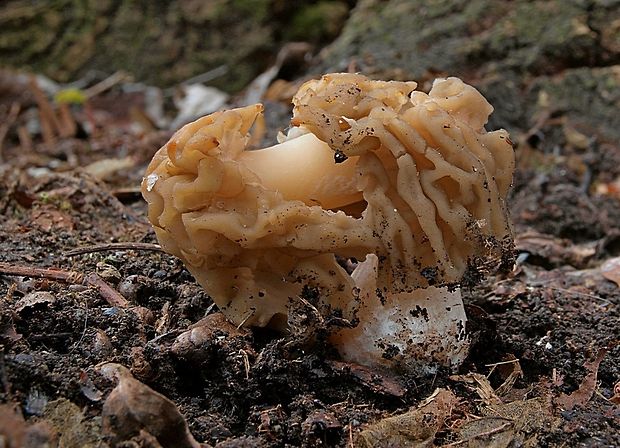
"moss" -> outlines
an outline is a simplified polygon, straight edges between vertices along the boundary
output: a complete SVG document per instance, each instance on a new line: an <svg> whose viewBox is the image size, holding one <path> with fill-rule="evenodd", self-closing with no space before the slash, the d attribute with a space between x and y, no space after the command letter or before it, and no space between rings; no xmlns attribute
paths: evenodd
<svg viewBox="0 0 620 448"><path fill-rule="evenodd" d="M354 59L358 69L377 77L390 77L397 73L399 78L425 80L440 75L452 75L461 77L476 85L496 108L490 123L491 128L504 127L510 130L527 129L533 125L540 107L536 106L536 94L545 89L561 111L573 111L568 114L570 119L596 131L602 138L617 139L620 135L616 101L620 96L620 81L617 70L609 66L620 63L620 46L613 37L620 34L620 26L617 20L617 0L603 2L550 0L422 0L415 2L404 0L360 0L337 40L324 51L325 63L316 71L343 70Z"/></svg>
<svg viewBox="0 0 620 448"><path fill-rule="evenodd" d="M300 9L294 15L289 29L285 36L285 39L309 41L315 43L320 43L328 41L337 36L341 29L348 14L348 6L344 3L340 1L321 1L317 3L305 6Z"/></svg>
<svg viewBox="0 0 620 448"><path fill-rule="evenodd" d="M228 91L238 91L274 61L266 55L275 54L282 44L283 35L290 36L291 18L295 13L316 1L283 2L279 0L185 0L178 2L155 2L148 0L43 0L36 2L25 0L5 0L0 11L0 58L2 65L28 69L42 73L60 82L66 82L80 77L92 69L110 72L122 69L134 75L137 80L160 85L170 85L223 65L228 67L227 76L214 80L213 84ZM332 31L328 26L318 34L325 36Z"/></svg>

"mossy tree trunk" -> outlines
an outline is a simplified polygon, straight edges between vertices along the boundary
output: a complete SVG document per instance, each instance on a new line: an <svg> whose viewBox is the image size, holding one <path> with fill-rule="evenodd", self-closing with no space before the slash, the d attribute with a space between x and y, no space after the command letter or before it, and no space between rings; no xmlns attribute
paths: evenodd
<svg viewBox="0 0 620 448"><path fill-rule="evenodd" d="M227 73L213 83L229 91L237 90L268 66L285 38L308 39L317 43L335 36L343 23L350 6L348 0L326 1L306 0L291 2L280 0L182 0L166 2L146 0L5 0L0 3L0 65L24 68L45 74L58 81L64 82L76 79L91 68L109 72L120 69L128 71L138 80L161 85L170 85L222 65L227 65ZM330 24L318 33L315 26L317 14ZM313 29L299 31L300 22Z"/></svg>

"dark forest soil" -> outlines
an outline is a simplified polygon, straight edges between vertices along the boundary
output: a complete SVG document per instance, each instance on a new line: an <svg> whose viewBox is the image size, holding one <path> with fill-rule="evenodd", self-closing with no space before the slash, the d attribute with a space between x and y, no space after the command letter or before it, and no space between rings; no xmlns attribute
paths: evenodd
<svg viewBox="0 0 620 448"><path fill-rule="evenodd" d="M114 123L107 115L96 133L84 138L58 138L53 145L36 141L31 149L22 148L13 133L5 140L0 182L0 261L3 267L31 269L31 275L0 275L0 431L6 446L41 446L45 440L65 446L186 446L181 443L166 443L122 418L111 425L104 403L116 383L101 373L101 363L112 362L127 367L135 379L167 397L178 407L194 438L206 446L230 447L277 446L599 446L620 446L620 286L603 275L602 266L620 276L610 261L620 256L620 186L620 153L595 143L582 147L560 138L561 150L550 152L531 136L547 135L547 143L562 129L557 120L540 121L538 128L514 137L519 164L510 204L516 235L518 264L512 272L466 291L472 351L459 372L440 371L428 378L372 370L341 362L324 340L301 332L285 336L262 330L238 330L217 317L217 309L178 260L147 245L146 250L111 248L74 255L69 251L109 243L157 243L145 216L146 207L135 190L149 157L170 136L170 132L135 130L128 117L117 114ZM80 167L120 154L133 160L131 167L117 170L101 182ZM207 326L196 326L201 343L183 344L179 336L208 315ZM113 101L92 106L104 110L137 100L112 91ZM158 408L153 417L167 432L171 411ZM82 281L84 275L96 273L113 291ZM63 281L53 280L55 271L39 272L33 268L51 268L73 272ZM311 328L314 324L311 310L299 310L298 321ZM405 424L393 424L392 416L401 416ZM79 123L83 111L73 110Z"/></svg>

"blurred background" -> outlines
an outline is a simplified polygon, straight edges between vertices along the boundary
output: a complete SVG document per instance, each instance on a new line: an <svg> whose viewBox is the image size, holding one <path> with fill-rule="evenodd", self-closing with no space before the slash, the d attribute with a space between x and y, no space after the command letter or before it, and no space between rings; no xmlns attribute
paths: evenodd
<svg viewBox="0 0 620 448"><path fill-rule="evenodd" d="M616 141L620 135L620 116L617 112L620 44L619 2L612 0L526 1L460 0L346 0L231 0L150 2L145 0L56 0L40 1L6 0L0 6L0 65L6 69L0 79L0 117L11 118L12 105L21 109L3 136L3 147L15 146L21 125L21 135L36 144L45 132L30 108L38 100L32 84L22 73L38 74L36 85L56 111L69 108L77 126L61 133L80 136L111 124L94 112L107 110L115 123L128 119L141 128L168 129L219 107L263 100L287 103L297 86L290 83L328 71L359 71L378 78L417 80L423 89L437 76L456 75L477 86L496 108L490 127L504 127L513 132L526 133L534 147L548 151L565 141L583 146L595 138L598 145ZM536 134L547 115L564 120L551 133L562 133L562 140ZM90 122L80 113L90 109Z"/></svg>

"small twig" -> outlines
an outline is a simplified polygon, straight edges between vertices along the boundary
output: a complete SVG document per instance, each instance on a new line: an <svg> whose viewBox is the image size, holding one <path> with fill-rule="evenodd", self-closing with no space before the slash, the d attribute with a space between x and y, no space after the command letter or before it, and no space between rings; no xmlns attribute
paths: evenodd
<svg viewBox="0 0 620 448"><path fill-rule="evenodd" d="M514 363L519 362L519 359L513 359L511 360L505 361L489 364L485 364L486 367L495 367L501 365L510 364Z"/></svg>
<svg viewBox="0 0 620 448"><path fill-rule="evenodd" d="M117 71L105 79L83 91L86 98L91 98L104 92L112 87L117 84L128 79L128 75L122 71Z"/></svg>
<svg viewBox="0 0 620 448"><path fill-rule="evenodd" d="M181 85L184 86L199 83L206 83L214 79L224 75L229 71L228 66L222 65L206 72L193 77L181 82Z"/></svg>
<svg viewBox="0 0 620 448"><path fill-rule="evenodd" d="M512 421L508 421L498 427L488 431L473 435L472 437L455 442L443 446L446 447L453 447L457 446L462 445L476 439L490 436L500 432L504 429L512 425L513 423Z"/></svg>
<svg viewBox="0 0 620 448"><path fill-rule="evenodd" d="M81 273L61 269L43 268L16 265L3 262L0 262L0 274L40 278L46 278L54 280L75 283L81 283L84 277Z"/></svg>
<svg viewBox="0 0 620 448"><path fill-rule="evenodd" d="M0 162L4 161L3 160L3 144L6 136L10 128L15 122L18 116L21 109L21 105L17 102L13 102L8 113L7 117L4 121L0 127Z"/></svg>
<svg viewBox="0 0 620 448"><path fill-rule="evenodd" d="M17 132L21 150L26 153L32 152L33 146L32 138L26 126L18 126Z"/></svg>
<svg viewBox="0 0 620 448"><path fill-rule="evenodd" d="M84 254L107 251L128 250L134 250L153 251L164 252L161 246L157 244L136 242L118 242L116 243L108 243L97 245L83 247L74 249L67 252L64 255L68 257Z"/></svg>
<svg viewBox="0 0 620 448"><path fill-rule="evenodd" d="M157 336L151 340L147 341L147 344L152 344L157 342L160 340L172 335L176 335L180 333L182 330L178 329L173 329L175 330L172 330Z"/></svg>
<svg viewBox="0 0 620 448"><path fill-rule="evenodd" d="M66 339L71 337L73 333L69 332L62 332L58 333L36 334L31 334L28 338L32 340L39 341L47 340L52 339Z"/></svg>
<svg viewBox="0 0 620 448"><path fill-rule="evenodd" d="M68 103L62 103L58 105L59 123L60 127L59 132L61 137L70 137L75 135L77 131L77 124L75 120L72 115L70 107Z"/></svg>
<svg viewBox="0 0 620 448"><path fill-rule="evenodd" d="M250 310L241 322L238 324L237 329L241 329L246 322L253 316L255 312L254 310Z"/></svg>
<svg viewBox="0 0 620 448"><path fill-rule="evenodd" d="M98 275L94 273L86 275L85 282L93 286L97 287L101 296L112 306L120 308L125 308L129 307L130 303L121 295Z"/></svg>
<svg viewBox="0 0 620 448"><path fill-rule="evenodd" d="M35 77L31 75L30 82L30 87L38 106L39 110L41 130L45 144L50 146L54 144L56 140L56 135L61 133L62 128L51 104L44 93L40 88Z"/></svg>
<svg viewBox="0 0 620 448"><path fill-rule="evenodd" d="M112 306L121 308L125 308L129 306L129 302L105 281L95 273L85 275L79 272L66 270L14 265L8 263L0 262L0 274L30 277L37 278L44 278L76 284L83 283L96 287L103 298Z"/></svg>
<svg viewBox="0 0 620 448"><path fill-rule="evenodd" d="M324 319L318 309L307 300L304 298L300 296L296 296L302 303L313 311L321 324L324 323Z"/></svg>
<svg viewBox="0 0 620 448"><path fill-rule="evenodd" d="M354 448L353 437L352 424L350 423L348 424L349 434L349 448Z"/></svg>
<svg viewBox="0 0 620 448"><path fill-rule="evenodd" d="M567 294L572 294L589 298L602 301L608 305L612 303L610 301L599 296L582 292L570 290L568 289L552 286L546 286L550 289L555 290L566 293Z"/></svg>

